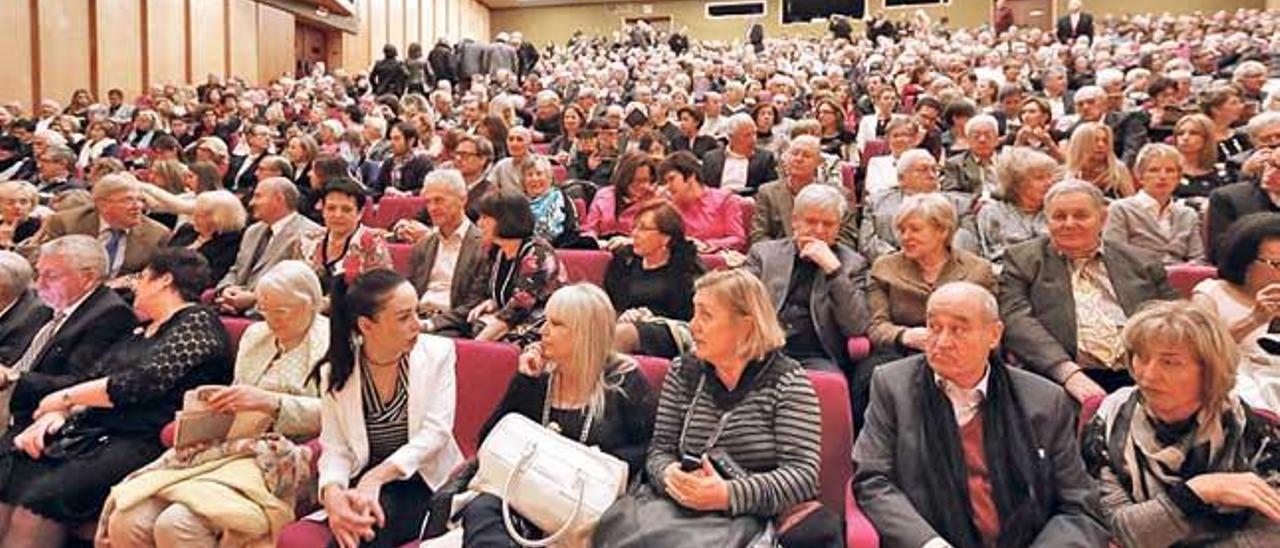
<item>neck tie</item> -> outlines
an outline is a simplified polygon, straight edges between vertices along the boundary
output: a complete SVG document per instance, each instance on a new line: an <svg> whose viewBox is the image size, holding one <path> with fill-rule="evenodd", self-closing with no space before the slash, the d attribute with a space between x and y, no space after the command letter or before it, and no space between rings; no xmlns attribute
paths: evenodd
<svg viewBox="0 0 1280 548"><path fill-rule="evenodd" d="M118 256L120 245L124 232L118 229L110 229L108 240L105 245L109 260L109 271L112 277L117 272Z"/></svg>
<svg viewBox="0 0 1280 548"><path fill-rule="evenodd" d="M256 269L270 242L273 236L273 232L271 226L267 225L262 236L255 247L252 256L250 264L250 269Z"/></svg>
<svg viewBox="0 0 1280 548"><path fill-rule="evenodd" d="M13 367L15 370L24 372L29 370L43 352L45 348L52 339L62 322L66 317L65 312L59 310L37 333L33 339L25 352Z"/></svg>

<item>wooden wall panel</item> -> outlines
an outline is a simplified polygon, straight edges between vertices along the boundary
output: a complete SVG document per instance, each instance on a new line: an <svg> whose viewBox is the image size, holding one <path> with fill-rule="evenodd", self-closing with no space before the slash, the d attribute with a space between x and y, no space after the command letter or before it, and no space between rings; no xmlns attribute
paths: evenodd
<svg viewBox="0 0 1280 548"><path fill-rule="evenodd" d="M295 70L295 20L292 14L260 3L258 7L258 77L256 81L260 83L268 82L281 76L286 73L292 74Z"/></svg>
<svg viewBox="0 0 1280 548"><path fill-rule="evenodd" d="M39 92L42 99L47 98L56 100L65 106L76 88L90 88L90 69L89 4L83 0L44 0L38 3L38 19L40 38L40 46L38 54L41 75Z"/></svg>
<svg viewBox="0 0 1280 548"><path fill-rule="evenodd" d="M184 6L182 2L171 0L146 0L147 4L147 13L146 30L148 37L148 68L149 84L178 84L186 81L186 35L184 27Z"/></svg>
<svg viewBox="0 0 1280 548"><path fill-rule="evenodd" d="M220 0L188 0L190 4L191 69L190 74L193 82L205 82L208 74L223 76L226 70L225 17L225 3Z"/></svg>
<svg viewBox="0 0 1280 548"><path fill-rule="evenodd" d="M0 6L0 33L11 46L0 48L0 65L5 68L5 76L0 79L0 102L6 103L17 101L30 112L34 97L31 42L32 28L32 15L29 1L1 1Z"/></svg>
<svg viewBox="0 0 1280 548"><path fill-rule="evenodd" d="M343 53L343 67L350 71L365 70L372 64L369 39L370 31L370 0L358 0L356 7L357 14L360 21L360 32L356 34L342 33Z"/></svg>
<svg viewBox="0 0 1280 548"><path fill-rule="evenodd" d="M259 77L258 64L259 50L258 41L257 4L252 0L230 0L229 20L231 33L231 42L229 46L231 50L231 75L255 83Z"/></svg>
<svg viewBox="0 0 1280 548"><path fill-rule="evenodd" d="M95 49L98 60L99 87L98 98L105 99L106 92L114 87L124 91L126 98L133 98L143 90L142 76L141 5L140 0L97 0L97 42Z"/></svg>
<svg viewBox="0 0 1280 548"><path fill-rule="evenodd" d="M387 28L388 32L387 39L388 43L395 45L402 59L405 57L406 47L405 38L405 15L404 0L384 0L387 5Z"/></svg>

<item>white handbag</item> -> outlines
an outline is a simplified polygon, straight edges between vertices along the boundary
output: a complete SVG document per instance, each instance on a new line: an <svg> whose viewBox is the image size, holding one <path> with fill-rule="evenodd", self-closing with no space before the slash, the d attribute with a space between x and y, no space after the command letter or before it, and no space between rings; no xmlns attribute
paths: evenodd
<svg viewBox="0 0 1280 548"><path fill-rule="evenodd" d="M485 439L478 454L480 468L468 487L502 498L504 523L511 538L522 546L532 548L552 546L587 546L591 535L601 516L625 491L629 468L624 461L561 435L520 414L512 413L503 417ZM523 517L550 534L542 540L527 540L516 531L511 515L512 508Z"/></svg>

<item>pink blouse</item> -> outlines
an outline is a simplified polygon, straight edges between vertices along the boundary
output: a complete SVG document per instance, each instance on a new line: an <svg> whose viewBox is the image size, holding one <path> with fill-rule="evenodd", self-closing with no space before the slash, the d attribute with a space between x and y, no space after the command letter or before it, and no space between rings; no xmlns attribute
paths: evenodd
<svg viewBox="0 0 1280 548"><path fill-rule="evenodd" d="M732 192L721 188L704 188L703 194L699 200L690 204L676 204L684 223L685 232L688 237L698 239L711 246L711 252L730 249L745 253L747 244L739 200L745 200Z"/></svg>
<svg viewBox="0 0 1280 548"><path fill-rule="evenodd" d="M607 235L629 235L634 224L636 214L643 202L636 202L626 207L619 215L616 211L615 188L611 186L607 186L597 191L591 203L586 218L580 227L583 235L595 238Z"/></svg>

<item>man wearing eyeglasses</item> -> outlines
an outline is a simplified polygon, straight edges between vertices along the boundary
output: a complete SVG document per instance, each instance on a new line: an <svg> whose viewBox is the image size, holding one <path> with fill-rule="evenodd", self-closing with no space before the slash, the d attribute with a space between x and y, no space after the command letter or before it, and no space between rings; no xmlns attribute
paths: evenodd
<svg viewBox="0 0 1280 548"><path fill-rule="evenodd" d="M1240 181L1214 190L1210 193L1207 217L1207 258L1216 264L1219 240L1236 220L1249 214L1260 212L1280 212L1280 113L1266 112L1252 118L1247 127L1250 139L1256 148L1250 152L1249 158L1243 164Z"/></svg>
<svg viewBox="0 0 1280 548"><path fill-rule="evenodd" d="M144 216L144 205L139 187L140 183L127 174L113 174L100 179L93 188L93 204L61 212L50 217L39 234L33 237L30 246L23 246L29 257L35 259L36 246L68 234L81 234L97 238L107 253L108 267L104 277L108 280L140 272L150 261L155 251L166 244L169 238L168 228L156 221Z"/></svg>

